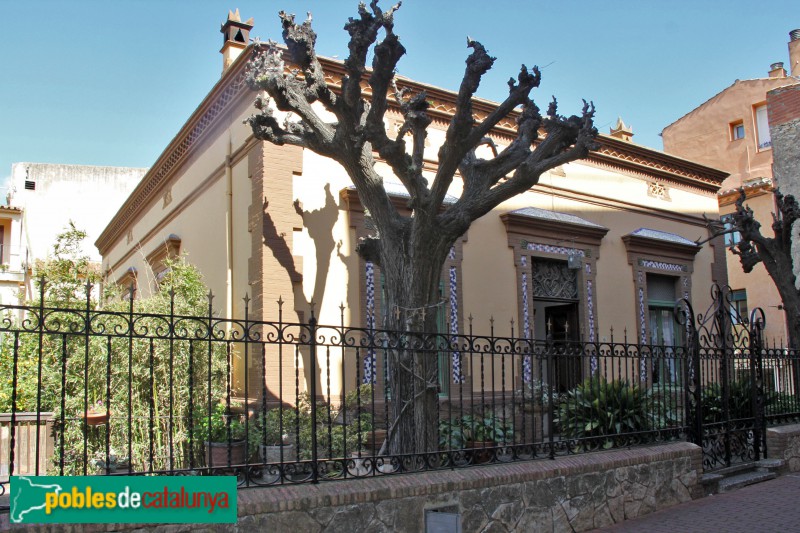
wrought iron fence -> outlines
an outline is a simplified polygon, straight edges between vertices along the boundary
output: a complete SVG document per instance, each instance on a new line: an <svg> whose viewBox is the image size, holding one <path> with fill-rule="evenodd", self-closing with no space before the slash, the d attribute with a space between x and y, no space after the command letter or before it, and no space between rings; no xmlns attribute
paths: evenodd
<svg viewBox="0 0 800 533"><path fill-rule="evenodd" d="M124 310L97 309L88 295L79 309L46 306L4 306L6 317L0 324L0 412L8 411L2 461L9 476L19 471L20 420L38 416L25 435L34 448L27 462L30 474L236 474L242 486L262 486L355 478L535 459L676 439L689 439L704 447L707 467L764 454L764 424L795 420L800 413L796 383L799 359L794 351L764 347L760 337L762 319L754 313L750 328L732 325L724 291L717 291L711 313L696 316L686 301L675 307L688 341L682 347L631 343L626 337L595 343L524 339L512 336L474 334L471 322L467 334L426 334L348 327L342 318L337 326L285 321L280 306L277 321L252 320L247 300L242 320L221 319L212 312L211 295L205 316L177 315L173 292L169 314L140 311L132 298ZM390 354L398 350L437 359L439 400L435 412L426 414L436 425L437 442L424 442L422 450L397 450L393 445L392 392L388 384ZM42 449L45 431L53 440L46 454Z"/></svg>
<svg viewBox="0 0 800 533"><path fill-rule="evenodd" d="M792 422L800 419L800 354L795 350L774 346L770 347L763 337L765 318L761 308L753 309L749 317L740 315L729 288L713 285L711 289L711 304L704 313L695 314L689 302L682 302L683 312L677 314L685 326L687 352L691 361L687 376L687 387L690 406L689 439L702 447L704 470L712 470L739 462L754 461L766 456L766 425Z"/></svg>

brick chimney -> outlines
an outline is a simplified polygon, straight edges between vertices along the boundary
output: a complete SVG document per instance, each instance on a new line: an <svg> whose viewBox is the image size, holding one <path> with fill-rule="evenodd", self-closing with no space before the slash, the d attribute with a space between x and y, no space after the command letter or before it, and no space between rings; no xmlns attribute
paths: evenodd
<svg viewBox="0 0 800 533"><path fill-rule="evenodd" d="M779 62L771 64L769 72L769 78L786 78L786 72L783 66L784 65L782 62Z"/></svg>
<svg viewBox="0 0 800 533"><path fill-rule="evenodd" d="M800 76L800 29L794 29L789 34L790 40L788 44L790 62L788 70L791 76Z"/></svg>
<svg viewBox="0 0 800 533"><path fill-rule="evenodd" d="M627 142L632 142L633 133L631 127L626 125L622 120L619 116L616 126L610 129L610 136L614 137Z"/></svg>
<svg viewBox="0 0 800 533"><path fill-rule="evenodd" d="M247 46L249 42L249 33L253 26L253 18L248 19L246 22L242 22L238 8L233 12L229 11L228 18L226 22L222 25L220 30L223 35L223 46L220 51L223 57L223 74Z"/></svg>

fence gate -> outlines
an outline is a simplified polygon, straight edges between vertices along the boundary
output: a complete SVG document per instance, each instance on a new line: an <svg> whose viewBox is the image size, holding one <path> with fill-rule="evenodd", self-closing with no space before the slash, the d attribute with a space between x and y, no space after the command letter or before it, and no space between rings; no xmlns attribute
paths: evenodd
<svg viewBox="0 0 800 533"><path fill-rule="evenodd" d="M712 285L712 304L705 313L695 314L689 302L682 299L676 312L686 329L688 366L686 364L686 411L689 440L702 447L704 471L710 471L730 466L736 463L756 461L766 456L763 368L763 333L765 322L763 311L759 308L754 309L749 316L741 316L731 297L731 288Z"/></svg>

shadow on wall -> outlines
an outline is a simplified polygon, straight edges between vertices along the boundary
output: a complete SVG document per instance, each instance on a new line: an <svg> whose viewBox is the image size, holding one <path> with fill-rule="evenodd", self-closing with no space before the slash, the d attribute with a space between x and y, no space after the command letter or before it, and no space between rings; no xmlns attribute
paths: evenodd
<svg viewBox="0 0 800 533"><path fill-rule="evenodd" d="M273 255L288 276L292 284L296 313L306 313L313 305L316 310L321 309L331 262L332 254L335 248L340 259L344 262L345 258L340 252L341 242L334 241L333 230L339 215L339 208L331 192L330 183L324 186L325 202L321 208L310 211L304 211L298 199L294 201L294 208L303 221L303 225L314 245L316 265L316 272L311 299L307 300L303 286L303 275L297 269L292 252L287 242L285 233L280 233L269 212L269 201L265 198L263 206L263 220L262 233L264 245L271 250ZM306 385L313 375L308 359L308 352L303 352ZM322 370L318 363L315 376L323 376ZM281 295L273 295L277 298Z"/></svg>

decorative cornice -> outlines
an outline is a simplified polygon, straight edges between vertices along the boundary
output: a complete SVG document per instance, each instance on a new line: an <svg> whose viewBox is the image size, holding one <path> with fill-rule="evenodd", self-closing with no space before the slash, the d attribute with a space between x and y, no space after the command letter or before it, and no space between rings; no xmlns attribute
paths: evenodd
<svg viewBox="0 0 800 533"><path fill-rule="evenodd" d="M241 97L250 92L245 83L246 53L243 53L237 60L224 74L159 157L157 161L145 175L97 240L95 244L102 256L122 236L127 228L153 199L158 196L158 192L181 165L186 161L197 145L220 120L226 110Z"/></svg>
<svg viewBox="0 0 800 533"><path fill-rule="evenodd" d="M586 245L599 246L603 237L608 233L609 229L601 226L591 226L559 220L551 220L510 212L500 215L508 233L514 233L528 235L541 238L551 238L556 237L566 239L571 243Z"/></svg>
<svg viewBox="0 0 800 533"><path fill-rule="evenodd" d="M651 216L663 219L705 228L708 223L701 217L670 210L637 204L635 203L568 189L541 182L536 186L539 191L550 195L604 208L611 208L642 215Z"/></svg>
<svg viewBox="0 0 800 533"><path fill-rule="evenodd" d="M652 257L665 258L670 258L681 261L688 262L692 262L694 258L701 248L700 246L668 241L632 234L628 234L622 237L629 255L629 262L633 263L633 256L639 256L643 255Z"/></svg>
<svg viewBox="0 0 800 533"><path fill-rule="evenodd" d="M119 240L130 225L158 195L159 191L189 157L201 140L205 139L233 104L251 93L245 83L245 71L253 44L249 46L226 71L163 152L105 229L95 243L101 254L105 255L113 244ZM617 168L653 175L665 180L716 192L727 174L723 172L602 134L598 138L600 149L589 154L586 161L613 165ZM454 113L457 93L397 76L397 84L414 92L425 91L431 105L429 113L433 119L448 122ZM320 58L327 82L335 89L340 86L345 70L343 62L326 58ZM515 133L518 112L512 112L494 128L492 135L511 141ZM481 121L496 108L497 103L475 97L473 101L473 112L476 120ZM367 71L362 81L365 96L370 96ZM398 111L397 103L390 101L390 109Z"/></svg>
<svg viewBox="0 0 800 533"><path fill-rule="evenodd" d="M772 181L767 178L763 178L754 182L746 183L740 188L729 189L718 193L718 202L720 207L732 204L736 202L740 196L740 192L743 188L747 199L749 199L768 194L773 192L775 188Z"/></svg>
<svg viewBox="0 0 800 533"><path fill-rule="evenodd" d="M649 176L655 176L667 181L686 186L697 188L704 191L716 193L724 180L729 174L723 171L671 156L659 151L643 147L629 142L625 142L602 134L598 140L601 146L597 151L589 154L588 160L608 164L618 168L643 173Z"/></svg>

